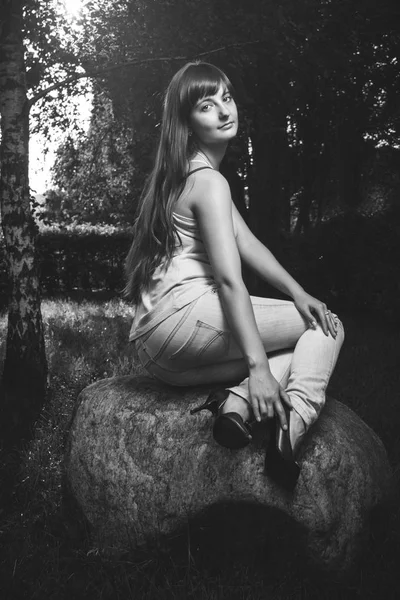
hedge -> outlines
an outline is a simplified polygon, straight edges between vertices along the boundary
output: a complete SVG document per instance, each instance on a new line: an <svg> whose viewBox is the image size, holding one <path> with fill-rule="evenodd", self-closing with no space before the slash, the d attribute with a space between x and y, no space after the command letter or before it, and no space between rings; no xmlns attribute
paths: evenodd
<svg viewBox="0 0 400 600"><path fill-rule="evenodd" d="M40 269L40 279L43 296L52 296L58 294L63 294L67 295L75 291L79 291L88 293L100 290L118 293L124 288L124 280L123 265L132 240L130 232L124 231L115 231L106 234L93 231L78 234L74 231L68 230L45 230L38 235L38 254ZM7 284L5 272L4 244L0 242L0 302L4 305L6 300L7 292Z"/></svg>
<svg viewBox="0 0 400 600"><path fill-rule="evenodd" d="M312 230L306 235L288 237L283 243L282 262L309 292L323 298L332 309L354 312L362 310L375 311L394 321L399 322L398 300L400 292L400 209L393 209L389 212L372 216L356 214L336 217ZM57 294L68 295L76 290L89 294L98 289L117 294L124 287L123 264L131 242L131 232L110 229L105 231L92 230L48 230L40 233L38 243L43 294L50 296ZM0 302L5 302L7 288L5 278L4 249L0 242Z"/></svg>

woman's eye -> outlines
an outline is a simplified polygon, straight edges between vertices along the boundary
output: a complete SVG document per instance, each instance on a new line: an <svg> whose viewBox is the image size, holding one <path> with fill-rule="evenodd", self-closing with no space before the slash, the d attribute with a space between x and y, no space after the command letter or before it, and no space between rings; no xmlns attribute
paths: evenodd
<svg viewBox="0 0 400 600"><path fill-rule="evenodd" d="M204 104L205 105L202 105L201 109L204 113L205 112L212 106L209 104Z"/></svg>
<svg viewBox="0 0 400 600"><path fill-rule="evenodd" d="M226 94L228 95L224 96L224 101L226 102L230 102L232 100L232 96L230 94Z"/></svg>

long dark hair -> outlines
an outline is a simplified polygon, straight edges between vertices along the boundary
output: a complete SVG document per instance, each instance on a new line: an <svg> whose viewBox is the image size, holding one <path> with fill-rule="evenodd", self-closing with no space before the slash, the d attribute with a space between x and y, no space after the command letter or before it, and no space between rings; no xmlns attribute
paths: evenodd
<svg viewBox="0 0 400 600"><path fill-rule="evenodd" d="M190 135L190 113L198 101L205 97L215 95L222 84L231 92L232 86L226 75L218 68L208 63L200 62L191 62L182 67L173 77L166 91L163 108L160 139L153 169L147 181L139 202L133 230L133 242L126 260L125 270L127 282L124 292L126 297L135 303L139 301L142 290L146 289L155 270L164 260L168 266L177 244L176 230L172 218L173 209L184 188L189 159L195 150L195 142Z"/></svg>

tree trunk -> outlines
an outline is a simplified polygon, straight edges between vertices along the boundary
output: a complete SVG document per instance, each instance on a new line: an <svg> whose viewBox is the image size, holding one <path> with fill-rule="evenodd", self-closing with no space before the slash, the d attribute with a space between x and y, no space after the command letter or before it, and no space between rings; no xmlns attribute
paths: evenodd
<svg viewBox="0 0 400 600"><path fill-rule="evenodd" d="M47 370L40 302L39 281L35 247L36 230L31 211L28 172L29 126L29 108L26 91L23 37L23 1L1 1L3 23L0 42L1 60L0 66L1 145L1 166L0 202L2 218L2 228L5 240L9 291L9 303L7 345L1 388L0 423L4 443L14 443L29 434L31 426L43 403L46 389Z"/></svg>

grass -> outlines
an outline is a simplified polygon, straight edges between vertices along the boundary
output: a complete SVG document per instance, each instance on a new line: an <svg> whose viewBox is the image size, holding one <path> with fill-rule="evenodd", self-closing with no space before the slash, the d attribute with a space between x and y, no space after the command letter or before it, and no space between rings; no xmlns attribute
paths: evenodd
<svg viewBox="0 0 400 600"><path fill-rule="evenodd" d="M131 317L129 307L120 301L97 302L44 301L43 309L50 376L49 400L37 424L34 438L19 455L0 456L0 469L17 469L16 483L10 506L0 514L0 585L3 600L62 600L66 598L93 600L193 599L198 600L323 600L397 598L400 594L398 579L398 549L400 545L400 512L394 497L388 511L387 521L375 530L362 562L348 580L341 581L304 571L301 559L278 522L274 540L250 539L246 523L251 517L246 508L207 515L209 519L178 533L163 548L144 555L104 556L99 548L93 547L82 523L72 507L63 503L62 482L62 463L65 439L77 395L85 386L101 378L138 372L127 339ZM365 317L358 318L344 317L347 336L339 364L330 384L330 394L352 407L378 434L384 442L398 482L400 458L400 415L398 392L400 381L398 331ZM6 318L0 319L0 341L5 339ZM286 559L276 549L279 545L288 549ZM0 347L0 362L4 352L4 342Z"/></svg>

